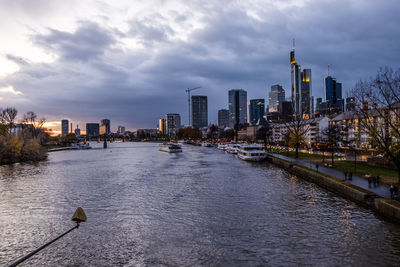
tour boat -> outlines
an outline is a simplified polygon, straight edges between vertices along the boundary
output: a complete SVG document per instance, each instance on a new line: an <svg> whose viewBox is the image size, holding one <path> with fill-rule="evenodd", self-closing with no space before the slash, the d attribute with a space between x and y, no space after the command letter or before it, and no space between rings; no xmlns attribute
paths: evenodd
<svg viewBox="0 0 400 267"><path fill-rule="evenodd" d="M212 147L212 144L208 142L203 142L202 145L204 147Z"/></svg>
<svg viewBox="0 0 400 267"><path fill-rule="evenodd" d="M159 150L164 152L175 153L182 152L182 149L180 145L178 144L168 143L164 143L159 145Z"/></svg>
<svg viewBox="0 0 400 267"><path fill-rule="evenodd" d="M72 150L82 150L89 149L93 148L88 144L90 143L75 143L71 145L70 148Z"/></svg>
<svg viewBox="0 0 400 267"><path fill-rule="evenodd" d="M237 154L238 152L239 147L240 149L240 144L233 143L231 144L227 144L226 146L226 150L227 152L233 154Z"/></svg>
<svg viewBox="0 0 400 267"><path fill-rule="evenodd" d="M227 144L223 143L219 143L217 147L218 149L222 150L226 150Z"/></svg>
<svg viewBox="0 0 400 267"><path fill-rule="evenodd" d="M266 159L267 155L265 151L261 146L262 145L254 144L242 144L237 151L238 157L243 160L248 161L261 161L265 159Z"/></svg>

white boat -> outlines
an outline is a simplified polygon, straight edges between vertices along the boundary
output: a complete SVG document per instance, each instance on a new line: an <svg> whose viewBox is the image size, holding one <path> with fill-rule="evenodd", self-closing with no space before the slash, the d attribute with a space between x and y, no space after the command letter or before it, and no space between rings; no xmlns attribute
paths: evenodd
<svg viewBox="0 0 400 267"><path fill-rule="evenodd" d="M171 153L175 153L182 152L182 149L180 145L178 144L168 143L164 143L159 145L159 150L162 151Z"/></svg>
<svg viewBox="0 0 400 267"><path fill-rule="evenodd" d="M219 143L217 147L217 149L224 150L226 150L227 144L223 143Z"/></svg>
<svg viewBox="0 0 400 267"><path fill-rule="evenodd" d="M240 149L240 144L233 143L231 144L227 144L226 146L226 150L224 151L228 151L226 152L233 154L237 154L238 152L239 147Z"/></svg>
<svg viewBox="0 0 400 267"><path fill-rule="evenodd" d="M203 142L202 145L204 147L212 147L212 144L208 142Z"/></svg>
<svg viewBox="0 0 400 267"><path fill-rule="evenodd" d="M73 143L70 147L71 150L82 150L89 149L93 148L89 145L89 143L84 144L82 143Z"/></svg>
<svg viewBox="0 0 400 267"><path fill-rule="evenodd" d="M261 146L262 145L254 144L241 144L239 148L237 153L239 158L246 161L261 161L265 159L266 159L267 155L265 151Z"/></svg>

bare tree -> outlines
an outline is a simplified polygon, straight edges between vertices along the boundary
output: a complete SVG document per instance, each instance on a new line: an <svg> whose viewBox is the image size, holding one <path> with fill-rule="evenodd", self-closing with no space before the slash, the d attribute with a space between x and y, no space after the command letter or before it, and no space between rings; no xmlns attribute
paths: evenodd
<svg viewBox="0 0 400 267"><path fill-rule="evenodd" d="M330 148L331 152L332 166L334 166L334 155L335 151L341 142L342 142L342 138L341 129L338 125L335 125L331 123L329 123L328 127L323 130L322 133L322 139Z"/></svg>
<svg viewBox="0 0 400 267"><path fill-rule="evenodd" d="M381 153L383 153L387 159L394 163L398 171L398 178L400 183L400 69L394 72L391 68L380 68L375 78L365 81L361 81L357 83L351 94L355 97L356 103L355 111L359 119L359 124L361 128L369 134L369 142L371 146Z"/></svg>
<svg viewBox="0 0 400 267"><path fill-rule="evenodd" d="M31 133L33 138L38 138L39 136L43 131L43 126L47 119L43 118L38 119L38 117L36 113L31 111L24 114L23 118L22 123L25 124Z"/></svg>
<svg viewBox="0 0 400 267"><path fill-rule="evenodd" d="M9 134L11 134L12 128L13 128L15 124L15 120L18 113L18 112L15 108L11 107L8 107L5 109L0 110L0 123L6 126L7 129Z"/></svg>
<svg viewBox="0 0 400 267"><path fill-rule="evenodd" d="M295 158L298 158L298 151L301 146L305 144L305 137L308 132L310 129L307 123L298 116L293 116L292 120L288 122L284 122L287 129L289 136L289 146L291 146L295 148Z"/></svg>
<svg viewBox="0 0 400 267"><path fill-rule="evenodd" d="M263 140L264 144L265 149L266 148L268 143L270 142L270 138L272 134L271 130L269 126L269 124L265 124L267 125L262 125L258 130L256 134L256 139L261 140L259 139Z"/></svg>

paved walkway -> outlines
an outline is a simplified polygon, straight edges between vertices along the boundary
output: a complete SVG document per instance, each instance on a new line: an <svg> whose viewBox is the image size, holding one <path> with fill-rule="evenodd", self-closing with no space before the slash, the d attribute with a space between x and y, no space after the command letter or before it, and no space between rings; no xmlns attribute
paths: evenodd
<svg viewBox="0 0 400 267"><path fill-rule="evenodd" d="M382 184L375 187L372 185L369 187L367 179L362 178L353 175L352 180L346 180L349 182L360 187L370 191L382 197L390 199L390 190L388 186ZM311 162L291 158L280 154L270 153L270 155L274 157L283 159L306 167L311 169L316 170L316 164ZM320 165L318 169L319 172L344 180L344 173L331 168L324 167Z"/></svg>

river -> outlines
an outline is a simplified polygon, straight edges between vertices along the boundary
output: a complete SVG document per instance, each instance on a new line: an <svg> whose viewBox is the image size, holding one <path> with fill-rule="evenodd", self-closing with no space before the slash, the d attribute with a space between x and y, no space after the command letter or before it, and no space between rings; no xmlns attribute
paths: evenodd
<svg viewBox="0 0 400 267"><path fill-rule="evenodd" d="M63 151L50 153L47 161L34 164L15 164L11 166L0 166L0 265L5 265L45 243L73 226L71 217L77 207L81 205L89 219L76 230L26 261L22 266L252 266L287 266L300 265L339 266L348 265L365 266L369 265L396 266L400 260L400 226L377 216L371 211L339 197L313 184L297 178L280 169L266 163L248 163L215 148L184 146L184 153L170 154L158 151L158 143L111 143L108 149L96 148L84 151Z"/></svg>

